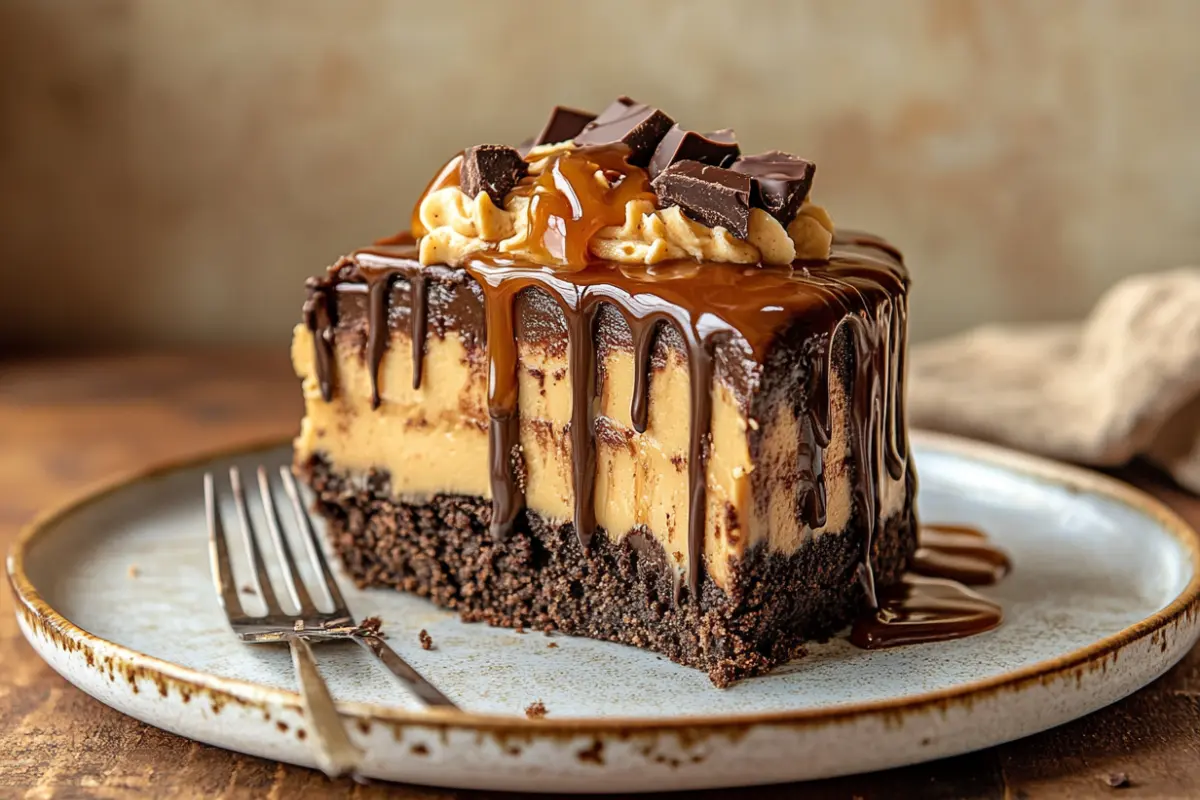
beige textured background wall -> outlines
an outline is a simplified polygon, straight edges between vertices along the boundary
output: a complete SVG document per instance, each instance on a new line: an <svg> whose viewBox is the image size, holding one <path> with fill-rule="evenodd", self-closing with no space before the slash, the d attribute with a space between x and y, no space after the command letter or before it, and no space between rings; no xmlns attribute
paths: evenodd
<svg viewBox="0 0 1200 800"><path fill-rule="evenodd" d="M7 348L70 341L82 331L92 344L251 340L283 343L302 297L301 280L350 248L402 227L425 179L454 150L478 141L517 141L537 128L555 101L598 109L619 92L659 105L689 126L738 128L745 150L781 147L818 160L817 196L841 223L883 232L905 249L918 282L912 310L916 336L928 337L984 320L1062 317L1080 313L1118 276L1200 259L1200 3L1195 0L1004 0L861 0L768 2L607 0L603 3L325 0L162 2L157 0L0 0L0 338Z"/></svg>

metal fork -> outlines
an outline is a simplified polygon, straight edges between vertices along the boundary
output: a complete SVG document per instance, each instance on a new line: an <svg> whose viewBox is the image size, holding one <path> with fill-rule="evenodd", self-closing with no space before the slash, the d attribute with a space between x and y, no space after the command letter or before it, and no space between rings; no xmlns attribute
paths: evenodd
<svg viewBox="0 0 1200 800"><path fill-rule="evenodd" d="M412 668L374 630L363 628L354 620L337 585L308 516L292 473L284 466L279 470L320 588L328 600L326 613L318 609L301 578L287 538L283 535L267 470L260 465L256 473L272 549L280 560L280 571L296 614L284 611L275 594L262 554L261 535L251 523L241 476L237 467L230 467L230 480L238 519L252 571L250 584L265 603L266 615L252 618L243 610L233 576L226 533L217 506L213 475L205 474L204 487L213 575L218 595L235 635L247 643L288 642L306 716L311 722L317 759L323 771L332 777L356 772L364 753L350 740L329 691L318 670L310 643L351 639L367 650L426 705L454 709L456 705Z"/></svg>

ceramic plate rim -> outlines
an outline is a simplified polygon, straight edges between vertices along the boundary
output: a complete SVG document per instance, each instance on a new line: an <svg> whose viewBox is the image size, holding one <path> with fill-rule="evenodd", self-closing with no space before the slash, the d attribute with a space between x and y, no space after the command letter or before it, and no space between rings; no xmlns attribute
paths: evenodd
<svg viewBox="0 0 1200 800"><path fill-rule="evenodd" d="M1101 473L986 443L951 435L912 430L913 441L928 449L973 459L1075 490L1102 495L1153 519L1186 549L1192 572L1188 584L1166 607L1121 630L1069 653L1002 674L922 694L814 708L739 714L703 714L661 718L614 717L610 718L553 717L534 720L506 714L409 709L355 701L338 701L339 710L346 716L387 724L435 725L443 728L475 731L558 734L601 733L617 731L735 731L761 725L811 726L858 718L905 714L1048 681L1095 663L1133 643L1158 632L1200 609L1200 535L1174 511L1141 490ZM189 691L215 693L244 704L299 706L298 693L240 679L223 677L170 662L96 636L66 619L43 599L24 570L26 551L60 520L134 483L217 460L289 445L291 437L275 437L232 445L135 469L84 488L71 498L43 512L21 529L7 556L6 571L17 605L16 611L29 623L86 650L102 649L153 680L168 681Z"/></svg>

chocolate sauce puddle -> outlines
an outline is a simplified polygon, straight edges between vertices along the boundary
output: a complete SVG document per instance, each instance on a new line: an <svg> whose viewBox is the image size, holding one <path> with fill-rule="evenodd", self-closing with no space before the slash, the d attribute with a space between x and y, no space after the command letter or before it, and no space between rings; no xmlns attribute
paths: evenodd
<svg viewBox="0 0 1200 800"><path fill-rule="evenodd" d="M847 396L850 456L857 465L852 494L866 521L858 573L872 605L879 604L869 558L882 511L881 493L886 479L904 479L909 457L903 410L903 356L907 331L907 275L895 250L864 234L838 233L830 260L781 267L687 262L637 266L592 261L577 269L555 269L482 254L462 267L483 291L488 372L489 468L492 499L491 533L498 538L509 536L524 505L524 467L520 444L518 357L513 305L522 290L542 291L556 302L566 321L572 401L569 434L575 495L572 523L585 550L595 529L595 406L598 387L594 321L601 304L617 309L631 330L636 373L630 412L634 430L645 433L649 424L651 356L658 325L671 325L682 338L690 376L688 465L687 584L693 602L700 597L707 519L707 465L711 441L716 347L732 339L728 346L745 347L760 361L785 326L802 326L801 338L819 341L808 366L810 375L801 426L799 512L804 523L814 529L826 524L825 451L833 436L830 386L836 333L846 327L854 367ZM372 385L372 406L381 404L377 374L388 343L389 304L396 281L409 282L414 387L421 385L427 313L427 270L419 264L412 234L399 234L338 263L325 281L312 284L304 318L314 337L316 370L324 399L331 400L334 390L333 332L337 323L335 283L366 283L369 296L367 356ZM522 189L538 199L536 232L557 258L571 260L603 210L644 191L645 172L624 162L624 152L589 147L581 154L626 177L609 189L620 202L598 196L593 170L579 170L564 162L553 175L571 184L573 203L558 203L549 188L536 183ZM457 157L431 183L427 192L458 183Z"/></svg>
<svg viewBox="0 0 1200 800"><path fill-rule="evenodd" d="M918 547L910 569L920 575L943 578L956 581L969 586L990 585L996 583L1009 573L1011 564L1007 554L995 547L981 531L970 527L945 525L925 525L921 528Z"/></svg>
<svg viewBox="0 0 1200 800"><path fill-rule="evenodd" d="M874 649L960 638L991 630L1002 622L1002 612L998 606L957 582L909 574L903 577L899 584L879 593L879 606L873 615L861 617L852 628L850 641L860 648Z"/></svg>
<svg viewBox="0 0 1200 800"><path fill-rule="evenodd" d="M992 630L1003 621L1001 607L963 585L990 585L1004 577L1011 568L1007 555L990 543L982 531L962 526L930 525L922 527L918 549L911 565L912 570L899 583L879 592L877 609L857 619L852 628L849 641L861 648L874 649L960 638Z"/></svg>

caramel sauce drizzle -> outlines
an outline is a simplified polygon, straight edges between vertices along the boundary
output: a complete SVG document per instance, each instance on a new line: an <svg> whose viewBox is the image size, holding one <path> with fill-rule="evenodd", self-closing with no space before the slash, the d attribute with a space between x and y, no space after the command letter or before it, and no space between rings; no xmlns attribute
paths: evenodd
<svg viewBox="0 0 1200 800"><path fill-rule="evenodd" d="M628 202L639 199L656 201L645 171L627 164L629 149L623 145L580 148L553 155L542 173L516 187L511 194L529 198L529 238L536 262L557 264L560 269L583 270L591 259L588 248L590 240L601 228L622 224L625 219L625 207Z"/></svg>
<svg viewBox="0 0 1200 800"><path fill-rule="evenodd" d="M556 302L566 319L572 404L570 431L574 493L573 523L582 548L586 549L595 530L595 406L598 388L594 324L601 304L617 309L631 330L636 373L630 412L635 431L648 429L652 352L659 325L672 325L683 339L690 380L688 587L693 603L700 599L707 502L706 483L717 345L730 338L760 360L785 325L802 325L820 343L811 359L801 446L802 519L812 529L826 524L824 452L832 437L829 383L836 332L847 325L855 367L849 403L851 457L859 464L853 495L867 522L858 574L872 607L878 604L870 558L885 472L894 480L904 478L909 459L903 411L904 345L907 334L906 273L894 251L869 235L839 234L829 261L798 262L788 267L685 262L632 266L589 260L586 242L602 227L623 224L625 203L644 194L652 198L644 170L628 165L624 147L598 147L558 153L542 174L513 190L531 197L531 238L544 258L573 268L540 266L484 252L462 267L483 290L488 371L489 453L493 536L509 536L524 505L524 469L520 449L518 362L514 304L521 291L542 291ZM373 406L380 402L376 375L387 345L388 305L395 279L409 281L414 385L419 387L427 324L426 278L410 237L403 234L355 254L332 279L366 282L369 294L368 347ZM314 334L317 370L325 399L331 399L336 302L330 286L312 287L304 317ZM433 178L426 192L458 184L460 156ZM414 234L423 231L414 210Z"/></svg>

